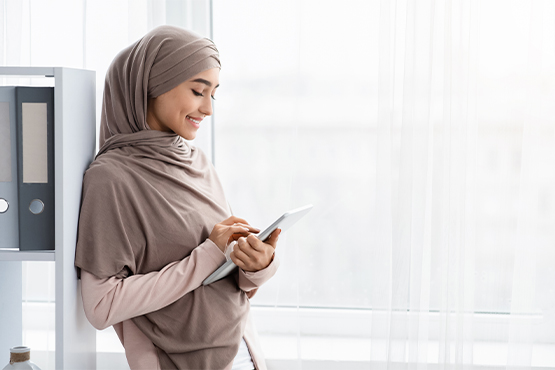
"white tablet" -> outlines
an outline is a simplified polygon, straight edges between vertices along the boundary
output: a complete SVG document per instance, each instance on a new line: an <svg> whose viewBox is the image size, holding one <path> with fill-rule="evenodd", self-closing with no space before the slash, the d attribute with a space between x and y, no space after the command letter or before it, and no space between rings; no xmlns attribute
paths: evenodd
<svg viewBox="0 0 555 370"><path fill-rule="evenodd" d="M271 235L273 231L279 228L283 231L290 227L308 213L313 207L312 205L308 205L286 212L268 227L256 236L261 240L264 241ZM228 275L237 267L230 258L207 278L203 281L203 285L207 285L223 278Z"/></svg>

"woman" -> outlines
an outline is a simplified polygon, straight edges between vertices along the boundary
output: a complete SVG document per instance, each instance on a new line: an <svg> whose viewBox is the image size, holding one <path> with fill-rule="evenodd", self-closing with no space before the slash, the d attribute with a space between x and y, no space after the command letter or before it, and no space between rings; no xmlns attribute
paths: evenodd
<svg viewBox="0 0 555 370"><path fill-rule="evenodd" d="M249 301L259 286L275 274L279 264L274 252L279 234L278 229L265 244L250 234L260 231L241 218L232 216L214 168L201 151L185 141L194 139L204 117L212 114L211 100L218 86L220 65L218 53L212 41L177 27L160 26L120 52L109 67L105 83L98 154L85 174L75 264L81 271L83 304L87 318L99 330L113 325L124 347L131 369L266 369L255 331L249 317ZM200 283L226 260L226 251L239 267L238 272L205 287Z"/></svg>

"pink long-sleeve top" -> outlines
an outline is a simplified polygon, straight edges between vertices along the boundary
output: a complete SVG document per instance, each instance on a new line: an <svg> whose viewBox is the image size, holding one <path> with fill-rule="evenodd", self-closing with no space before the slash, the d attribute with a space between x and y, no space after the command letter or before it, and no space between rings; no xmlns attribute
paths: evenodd
<svg viewBox="0 0 555 370"><path fill-rule="evenodd" d="M102 330L112 325L125 349L127 360L131 369L160 369L157 352L153 344L133 322L131 318L158 310L174 302L189 292L199 287L204 279L226 261L225 254L208 238L204 243L194 249L190 256L167 265L160 271L120 278L114 276L107 278L100 278L82 269L81 273L82 285L82 295L85 313L88 319L95 328ZM266 269L255 272L246 272L239 268L238 285L247 295L249 299L253 297L259 287L275 274L280 264L277 255ZM267 370L255 327L249 315L243 337L246 343L256 369ZM233 361L225 369L232 369Z"/></svg>

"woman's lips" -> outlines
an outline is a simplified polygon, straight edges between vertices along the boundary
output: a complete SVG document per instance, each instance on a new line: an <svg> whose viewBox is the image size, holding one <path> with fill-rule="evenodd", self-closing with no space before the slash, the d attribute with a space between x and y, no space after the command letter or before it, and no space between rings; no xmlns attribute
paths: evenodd
<svg viewBox="0 0 555 370"><path fill-rule="evenodd" d="M187 121L196 128L198 129L200 127L200 123L202 120L202 118L201 118L186 116Z"/></svg>

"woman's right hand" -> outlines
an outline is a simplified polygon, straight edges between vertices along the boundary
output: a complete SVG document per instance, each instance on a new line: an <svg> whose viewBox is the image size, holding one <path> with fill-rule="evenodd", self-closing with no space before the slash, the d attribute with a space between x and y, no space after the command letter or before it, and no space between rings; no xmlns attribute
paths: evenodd
<svg viewBox="0 0 555 370"><path fill-rule="evenodd" d="M235 240L242 236L247 236L251 234L260 232L260 230L249 225L247 221L236 216L232 216L227 219L215 225L209 237L209 239L217 245L224 254L226 246L233 240Z"/></svg>

